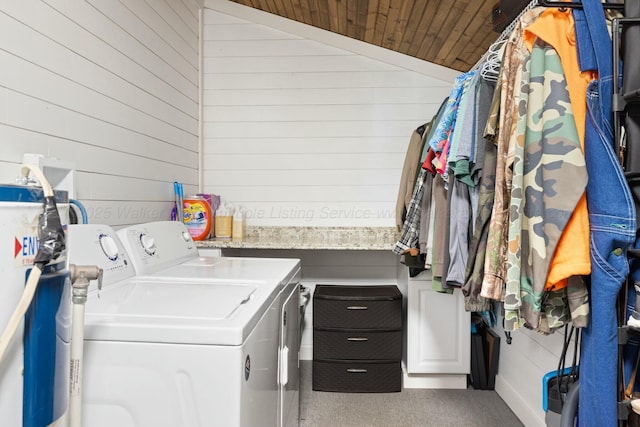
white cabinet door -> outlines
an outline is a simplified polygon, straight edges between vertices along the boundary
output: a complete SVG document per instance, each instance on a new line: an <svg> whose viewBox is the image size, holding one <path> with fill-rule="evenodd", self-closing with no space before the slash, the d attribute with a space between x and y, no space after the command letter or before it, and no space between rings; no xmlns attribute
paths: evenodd
<svg viewBox="0 0 640 427"><path fill-rule="evenodd" d="M464 298L460 290L456 289L453 295L435 292L431 289L431 280L409 280L408 286L407 323L407 369L409 373L450 374L458 373L463 374L469 373L470 367L470 313L464 310Z"/></svg>

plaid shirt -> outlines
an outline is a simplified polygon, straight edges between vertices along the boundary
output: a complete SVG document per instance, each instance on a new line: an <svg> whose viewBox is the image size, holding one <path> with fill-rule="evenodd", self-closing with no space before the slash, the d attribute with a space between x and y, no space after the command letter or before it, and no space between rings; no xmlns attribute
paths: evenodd
<svg viewBox="0 0 640 427"><path fill-rule="evenodd" d="M422 200L424 192L424 184L427 171L421 168L415 184L411 199L401 233L400 237L393 249L394 253L401 255L410 249L419 247L419 237L420 221Z"/></svg>

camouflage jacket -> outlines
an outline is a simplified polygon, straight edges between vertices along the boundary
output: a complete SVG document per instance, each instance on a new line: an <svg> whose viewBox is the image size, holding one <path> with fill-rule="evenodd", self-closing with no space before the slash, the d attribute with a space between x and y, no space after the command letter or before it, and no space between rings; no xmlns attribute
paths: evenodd
<svg viewBox="0 0 640 427"><path fill-rule="evenodd" d="M513 151L513 174L509 212L507 280L504 301L506 330L513 330L522 325L537 329L544 314L542 306L545 285L551 261L561 236L586 187L587 171L572 109L566 80L558 53L549 45L539 40L534 45L530 56L523 64L515 132L510 140ZM558 314L559 319L552 321L554 327L570 318L567 310Z"/></svg>

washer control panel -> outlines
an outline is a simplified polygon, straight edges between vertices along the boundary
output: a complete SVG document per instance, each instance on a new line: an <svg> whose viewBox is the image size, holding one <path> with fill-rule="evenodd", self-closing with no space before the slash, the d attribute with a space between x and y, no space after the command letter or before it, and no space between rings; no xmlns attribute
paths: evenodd
<svg viewBox="0 0 640 427"><path fill-rule="evenodd" d="M137 274L141 275L154 274L162 270L182 263L190 259L198 257L197 246L183 223L174 221L156 221L127 227L118 231L118 235L130 257Z"/></svg>
<svg viewBox="0 0 640 427"><path fill-rule="evenodd" d="M107 285L114 282L135 276L134 266L129 257L115 230L106 225L94 224L75 224L68 226L67 243L69 263L79 265L96 265L103 270L103 284Z"/></svg>

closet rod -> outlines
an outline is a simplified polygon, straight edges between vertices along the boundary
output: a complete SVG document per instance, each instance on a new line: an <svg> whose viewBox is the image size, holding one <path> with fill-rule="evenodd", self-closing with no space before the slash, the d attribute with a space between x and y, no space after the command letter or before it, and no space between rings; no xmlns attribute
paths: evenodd
<svg viewBox="0 0 640 427"><path fill-rule="evenodd" d="M583 7L581 2L569 2L557 1L539 0L539 5L545 7L568 8L581 8ZM603 8L608 9L624 9L624 3L613 3L603 2L602 4Z"/></svg>
<svg viewBox="0 0 640 427"><path fill-rule="evenodd" d="M531 0L529 4L522 10L518 16L514 18L507 28L505 28L493 44L506 40L514 29L517 22L525 12L532 9L537 6L547 7L568 8L582 8L582 3L580 2L537 0ZM611 3L603 2L603 8L608 9L624 9L624 3ZM490 51L486 51L470 70L477 69L486 59Z"/></svg>
<svg viewBox="0 0 640 427"><path fill-rule="evenodd" d="M530 2L511 22L501 33L498 37L492 44L492 46L504 41L508 39L510 36L522 15L537 6L539 2L538 0L531 0ZM484 63L491 50L491 46L481 57L475 64L471 69L472 70L478 69L481 64Z"/></svg>

